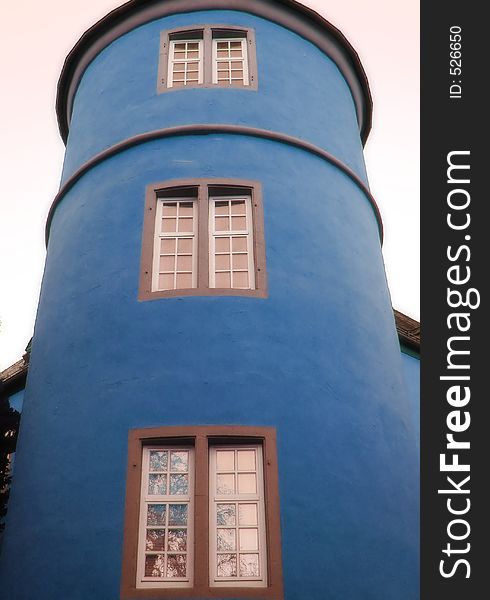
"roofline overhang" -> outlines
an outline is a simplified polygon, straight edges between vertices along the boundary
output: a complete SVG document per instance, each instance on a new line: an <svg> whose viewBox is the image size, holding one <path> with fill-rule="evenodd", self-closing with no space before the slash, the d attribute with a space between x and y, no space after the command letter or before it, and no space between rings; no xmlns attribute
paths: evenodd
<svg viewBox="0 0 490 600"><path fill-rule="evenodd" d="M277 23L297 33L314 44L327 54L336 64L349 86L354 100L362 142L366 142L372 123L372 99L366 74L357 53L342 32L316 12L294 0L131 0L109 13L85 32L70 52L65 60L58 84L56 104L56 110L59 128L62 139L66 144L75 93L85 70L95 57L114 40L139 26L156 19L180 13L188 13L204 10L222 9L235 10L250 13Z"/></svg>

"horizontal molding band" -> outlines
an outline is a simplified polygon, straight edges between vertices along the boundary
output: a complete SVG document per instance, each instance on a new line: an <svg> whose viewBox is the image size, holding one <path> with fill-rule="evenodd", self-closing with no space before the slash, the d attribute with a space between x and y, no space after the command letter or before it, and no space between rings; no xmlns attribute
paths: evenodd
<svg viewBox="0 0 490 600"><path fill-rule="evenodd" d="M198 135L225 134L241 135L275 141L281 143L295 147L320 157L336 167L352 180L355 185L362 191L371 205L378 224L381 243L383 239L383 225L379 209L374 198L366 185L353 170L330 153L320 147L296 137L276 132L258 128L226 124L192 124L154 130L133 136L110 147L97 154L87 161L73 173L61 187L52 204L47 217L45 238L47 246L51 224L56 208L66 194L83 175L102 162L128 149L151 141L173 137Z"/></svg>

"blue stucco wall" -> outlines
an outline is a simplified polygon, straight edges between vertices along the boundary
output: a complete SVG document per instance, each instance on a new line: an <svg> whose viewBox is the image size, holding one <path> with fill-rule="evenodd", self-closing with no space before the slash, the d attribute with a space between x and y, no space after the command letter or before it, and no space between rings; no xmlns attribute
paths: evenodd
<svg viewBox="0 0 490 600"><path fill-rule="evenodd" d="M420 447L420 357L416 357L402 348L402 364L406 382L409 393L409 396L413 418L414 426L417 433L417 442Z"/></svg>
<svg viewBox="0 0 490 600"><path fill-rule="evenodd" d="M238 135L208 135L164 139L138 146L105 161L84 175L66 195L54 215L32 351L8 524L0 570L3 598L25 600L107 600L119 597L128 429L172 424L224 424L269 425L277 427L285 600L415 600L418 596L418 486L416 433L382 260L377 223L366 197L343 173L319 157L284 144ZM88 69L77 96L64 176L98 149L147 128L162 127L174 122L222 122L225 103L229 119L295 134L324 145L361 171L363 160L352 101L338 71L319 51L290 32L243 14L217 13L211 21L255 25L259 58L259 91L195 90L155 96L159 23L140 28L111 45ZM148 183L187 177L249 178L262 182L269 298L265 299L230 297L190 297L138 302L137 295L145 187ZM274 41L283 40L300 51L311 80L321 67L327 97L317 92L306 101L302 90L290 88L275 116L271 112L273 75L278 59ZM125 64L131 47L138 63L151 54L152 75L145 74L144 100L134 101L136 82L93 96L98 82L113 76L119 50ZM149 106L143 120L126 118L133 102ZM174 25L201 22L208 15L188 15L169 20ZM35 576L25 578L25 565L35 565ZM264 32L278 36L264 41ZM176 102L183 110L170 110Z"/></svg>

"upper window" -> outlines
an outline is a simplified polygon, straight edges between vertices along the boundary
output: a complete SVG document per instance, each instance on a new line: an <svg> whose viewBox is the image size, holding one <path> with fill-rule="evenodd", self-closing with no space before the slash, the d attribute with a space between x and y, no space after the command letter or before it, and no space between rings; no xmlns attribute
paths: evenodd
<svg viewBox="0 0 490 600"><path fill-rule="evenodd" d="M158 80L158 92L187 87L213 87L218 86L257 89L257 78L255 40L254 31L251 29L233 26L219 25L205 25L162 32Z"/></svg>
<svg viewBox="0 0 490 600"><path fill-rule="evenodd" d="M190 426L135 430L130 433L121 596L125 598L174 598L243 597L280 600L283 596L281 566L277 462L275 431L271 428L212 426Z"/></svg>
<svg viewBox="0 0 490 600"><path fill-rule="evenodd" d="M255 182L228 180L191 180L183 182L148 186L143 236L141 277L139 298L143 300L178 295L232 295L267 296L266 281L263 218L260 186Z"/></svg>

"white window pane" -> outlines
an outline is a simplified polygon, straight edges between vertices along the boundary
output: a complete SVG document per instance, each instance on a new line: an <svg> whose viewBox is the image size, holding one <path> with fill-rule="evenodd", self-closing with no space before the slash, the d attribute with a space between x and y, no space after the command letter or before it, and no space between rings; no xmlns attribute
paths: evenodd
<svg viewBox="0 0 490 600"><path fill-rule="evenodd" d="M177 261L177 271L192 271L192 256L178 256Z"/></svg>
<svg viewBox="0 0 490 600"><path fill-rule="evenodd" d="M167 256L162 256L161 255L159 264L160 270L160 272L167 271L174 271L175 265L175 257L172 255L165 255Z"/></svg>
<svg viewBox="0 0 490 600"><path fill-rule="evenodd" d="M245 237L233 237L232 242L232 248L233 252L242 252L247 251L247 238Z"/></svg>
<svg viewBox="0 0 490 600"><path fill-rule="evenodd" d="M167 216L176 216L177 212L177 204L175 203L164 203L162 209L162 214L164 217Z"/></svg>
<svg viewBox="0 0 490 600"><path fill-rule="evenodd" d="M178 253L180 254L184 254L192 253L193 249L193 244L192 239L186 238L182 239L178 239Z"/></svg>
<svg viewBox="0 0 490 600"><path fill-rule="evenodd" d="M255 460L255 450L238 450L237 455L238 469L239 471L246 470L251 471L255 471L256 467Z"/></svg>
<svg viewBox="0 0 490 600"><path fill-rule="evenodd" d="M190 273L178 273L176 276L176 288L179 289L188 289L193 287L192 282L192 274Z"/></svg>
<svg viewBox="0 0 490 600"><path fill-rule="evenodd" d="M175 238L172 238L168 239L164 239L160 241L160 253L163 254L174 254L175 252L175 242L176 242Z"/></svg>
<svg viewBox="0 0 490 600"><path fill-rule="evenodd" d="M174 275L172 274L160 274L158 278L159 284L159 288L157 289L164 290L169 290L174 289Z"/></svg>
<svg viewBox="0 0 490 600"><path fill-rule="evenodd" d="M218 450L216 453L217 471L235 471L235 453L232 449L231 451L225 450Z"/></svg>
<svg viewBox="0 0 490 600"><path fill-rule="evenodd" d="M236 254L234 255L233 256L233 269L240 269L240 270L244 269L248 269L248 255L246 254Z"/></svg>
<svg viewBox="0 0 490 600"><path fill-rule="evenodd" d="M176 224L177 222L175 218L166 218L162 219L162 226L161 231L164 232L175 232L176 230Z"/></svg>
<svg viewBox="0 0 490 600"><path fill-rule="evenodd" d="M231 274L226 272L221 272L223 273L216 273L215 275L215 279L216 287L219 288L230 288L231 286Z"/></svg>
<svg viewBox="0 0 490 600"><path fill-rule="evenodd" d="M242 216L233 216L231 220L232 220L232 224L231 228L235 231L246 230L246 217Z"/></svg>
<svg viewBox="0 0 490 600"><path fill-rule="evenodd" d="M249 277L247 272L233 272L233 287L235 288L248 289L249 287Z"/></svg>
<svg viewBox="0 0 490 600"><path fill-rule="evenodd" d="M215 248L216 252L229 252L230 248L230 238L226 237L217 237L215 241Z"/></svg>
<svg viewBox="0 0 490 600"><path fill-rule="evenodd" d="M238 494L247 494L256 493L257 489L256 484L256 474L240 473L238 476Z"/></svg>
<svg viewBox="0 0 490 600"><path fill-rule="evenodd" d="M229 224L229 217L216 217L215 220L215 225L216 231L227 231L230 229Z"/></svg>
<svg viewBox="0 0 490 600"><path fill-rule="evenodd" d="M229 202L227 201L219 201L215 202L215 214L219 216L228 215L229 213Z"/></svg>
<svg viewBox="0 0 490 600"><path fill-rule="evenodd" d="M215 258L215 266L217 270L230 270L230 255L221 255L217 254Z"/></svg>
<svg viewBox="0 0 490 600"><path fill-rule="evenodd" d="M239 547L240 551L251 551L258 550L258 530L255 528L241 528L239 531Z"/></svg>
<svg viewBox="0 0 490 600"><path fill-rule="evenodd" d="M239 514L239 525L257 525L257 504L248 504L240 503L238 508Z"/></svg>

